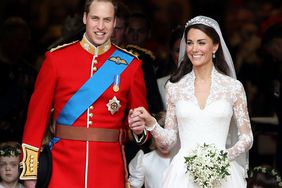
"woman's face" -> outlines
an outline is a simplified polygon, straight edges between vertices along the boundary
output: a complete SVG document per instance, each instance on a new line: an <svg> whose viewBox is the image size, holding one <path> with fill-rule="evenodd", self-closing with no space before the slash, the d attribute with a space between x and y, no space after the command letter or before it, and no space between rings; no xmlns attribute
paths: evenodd
<svg viewBox="0 0 282 188"><path fill-rule="evenodd" d="M218 44L214 44L211 38L203 32L201 30L192 28L188 31L187 36L187 43L186 50L188 57L192 63L194 67L207 65L212 63L212 54L215 53L218 48Z"/></svg>

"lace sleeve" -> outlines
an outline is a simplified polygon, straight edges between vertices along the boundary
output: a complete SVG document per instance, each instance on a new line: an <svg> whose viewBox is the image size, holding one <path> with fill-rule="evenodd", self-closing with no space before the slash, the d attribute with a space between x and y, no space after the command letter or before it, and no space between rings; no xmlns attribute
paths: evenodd
<svg viewBox="0 0 282 188"><path fill-rule="evenodd" d="M248 114L247 103L245 92L243 86L240 82L236 82L236 89L234 99L234 107L233 105L234 116L235 122L238 130L238 134L239 138L237 142L231 148L227 149L228 157L231 160L233 160L241 154L248 151L251 147L253 143L253 134L251 128L249 116Z"/></svg>
<svg viewBox="0 0 282 188"><path fill-rule="evenodd" d="M170 88L170 86L168 82L166 90L167 92L166 98L167 104L166 102L167 107L167 111L165 121L165 128L163 128L158 124L157 123L155 127L151 132L151 133L154 137L156 141L156 142L160 143L162 147L165 147L169 149L173 148L177 140L177 121L175 111L175 103L174 105L173 100L172 95L173 97L175 93L172 92L177 90Z"/></svg>

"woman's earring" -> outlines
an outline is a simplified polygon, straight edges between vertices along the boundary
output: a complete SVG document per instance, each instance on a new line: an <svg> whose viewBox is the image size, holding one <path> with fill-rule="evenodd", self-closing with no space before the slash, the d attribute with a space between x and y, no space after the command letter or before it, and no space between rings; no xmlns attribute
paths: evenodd
<svg viewBox="0 0 282 188"><path fill-rule="evenodd" d="M215 64L216 61L216 58L215 53L212 53L212 60Z"/></svg>

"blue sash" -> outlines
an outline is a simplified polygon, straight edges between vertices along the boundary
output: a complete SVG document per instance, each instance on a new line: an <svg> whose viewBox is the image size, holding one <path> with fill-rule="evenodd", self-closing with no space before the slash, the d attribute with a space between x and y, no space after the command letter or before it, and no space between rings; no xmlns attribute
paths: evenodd
<svg viewBox="0 0 282 188"><path fill-rule="evenodd" d="M69 100L61 111L57 120L57 124L65 125L67 126L71 126L81 114L85 112L104 92L114 81L115 75L120 75L127 67L132 61L134 57L133 56L122 51L117 48L111 56L104 64L90 79L85 82L82 86ZM52 149L53 144L59 141L59 138L53 138L49 145Z"/></svg>

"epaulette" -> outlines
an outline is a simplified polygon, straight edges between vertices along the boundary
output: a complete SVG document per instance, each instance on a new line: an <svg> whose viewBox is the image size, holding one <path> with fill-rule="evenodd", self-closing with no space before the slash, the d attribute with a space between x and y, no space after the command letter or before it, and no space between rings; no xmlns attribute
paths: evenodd
<svg viewBox="0 0 282 188"><path fill-rule="evenodd" d="M133 53L135 52L130 51L126 50L128 49L122 48L119 46L113 43L112 43L114 46L120 50L133 56L139 60L138 54Z"/></svg>
<svg viewBox="0 0 282 188"><path fill-rule="evenodd" d="M75 43L79 40L74 41L69 43L68 43L60 45L58 45L58 46L51 49L50 48L50 52L52 52L65 47Z"/></svg>
<svg viewBox="0 0 282 188"><path fill-rule="evenodd" d="M127 48L133 48L143 52L144 53L148 55L154 60L156 59L156 58L152 51L149 50L136 45L135 45L130 44L125 47Z"/></svg>

